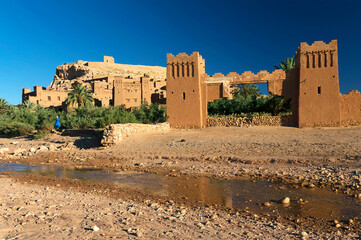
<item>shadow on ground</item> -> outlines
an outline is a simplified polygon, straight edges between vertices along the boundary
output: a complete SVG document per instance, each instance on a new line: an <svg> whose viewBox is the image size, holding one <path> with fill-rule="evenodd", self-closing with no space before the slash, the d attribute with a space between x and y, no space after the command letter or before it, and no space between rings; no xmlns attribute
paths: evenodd
<svg viewBox="0 0 361 240"><path fill-rule="evenodd" d="M75 137L74 144L77 148L83 149L87 149L96 148L100 146L100 142L102 137L103 131L101 130L96 129L84 130L80 129L82 130L66 130L60 135L64 136L68 136Z"/></svg>

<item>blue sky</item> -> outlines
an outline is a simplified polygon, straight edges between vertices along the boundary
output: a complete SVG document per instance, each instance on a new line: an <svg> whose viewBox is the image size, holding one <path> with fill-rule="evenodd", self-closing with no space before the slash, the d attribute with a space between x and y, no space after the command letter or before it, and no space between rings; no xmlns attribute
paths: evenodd
<svg viewBox="0 0 361 240"><path fill-rule="evenodd" d="M206 61L206 70L207 74L251 71L256 72L263 70L274 71L273 64L279 64L281 59L293 56L300 42L312 42L318 40L328 42L333 39L338 39L340 87L342 94L354 89L361 91L361 0L326 1L308 0L269 1L253 0L236 1L190 0L177 1L167 0L143 0L93 1L67 0L57 1L35 0L29 1L0 1L0 97L13 104L20 104L22 87L31 88L35 85L48 86L52 80L57 66L67 62L74 62L80 59L88 61L102 61L102 55L114 56L116 63L166 66L166 53L174 53L199 51Z"/></svg>

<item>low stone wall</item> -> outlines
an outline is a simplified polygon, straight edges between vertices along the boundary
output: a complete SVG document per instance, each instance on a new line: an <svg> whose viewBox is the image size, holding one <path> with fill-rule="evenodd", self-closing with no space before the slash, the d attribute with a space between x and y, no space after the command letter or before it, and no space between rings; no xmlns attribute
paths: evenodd
<svg viewBox="0 0 361 240"><path fill-rule="evenodd" d="M129 136L136 135L141 133L158 132L164 132L169 131L170 127L168 123L163 123L154 125L148 124L141 124L129 123L127 124L112 124L106 127L104 131L103 136L101 142L102 145L105 146L115 145L122 141L125 138Z"/></svg>
<svg viewBox="0 0 361 240"><path fill-rule="evenodd" d="M292 116L288 116L266 116L254 117L250 118L244 117L210 117L207 118L207 127L235 126L238 127L260 126L293 126L292 120Z"/></svg>

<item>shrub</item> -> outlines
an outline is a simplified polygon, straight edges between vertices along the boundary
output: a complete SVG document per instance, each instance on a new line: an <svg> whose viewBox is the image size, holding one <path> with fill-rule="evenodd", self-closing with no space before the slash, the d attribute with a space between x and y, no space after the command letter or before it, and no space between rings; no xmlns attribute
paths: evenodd
<svg viewBox="0 0 361 240"><path fill-rule="evenodd" d="M37 130L38 130L46 134L50 133L53 128L53 125L51 123L47 122L43 121L45 122L43 122L37 126Z"/></svg>
<svg viewBox="0 0 361 240"><path fill-rule="evenodd" d="M0 124L0 134L3 134L9 136L20 136L30 134L34 129L34 127L28 124L20 122L4 122Z"/></svg>
<svg viewBox="0 0 361 240"><path fill-rule="evenodd" d="M38 132L33 135L33 139L35 139L35 140L44 138L44 137L48 135L44 132L42 131L36 131Z"/></svg>
<svg viewBox="0 0 361 240"><path fill-rule="evenodd" d="M291 113L291 106L290 99L287 99L281 96L269 96L265 97L261 96L260 97L254 96L250 96L244 97L240 95L236 95L233 99L229 99L225 98L221 99L208 103L208 111L209 115L245 115L250 116L255 115L255 113L261 114L283 115Z"/></svg>

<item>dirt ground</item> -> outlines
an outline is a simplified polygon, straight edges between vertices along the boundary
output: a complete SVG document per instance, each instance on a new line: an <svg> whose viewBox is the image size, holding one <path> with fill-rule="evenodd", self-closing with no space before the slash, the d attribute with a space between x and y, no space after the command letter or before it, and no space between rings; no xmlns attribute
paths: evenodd
<svg viewBox="0 0 361 240"><path fill-rule="evenodd" d="M354 197L361 193L361 127L300 129L285 127L252 127L248 128L221 127L189 130L175 130L165 133L155 133L129 137L120 144L109 148L99 146L99 135L81 133L68 136L53 133L43 140L32 140L28 138L0 138L0 161L5 162L57 165L69 167L84 167L100 168L109 171L133 170L143 172L151 172L173 176L187 175L192 176L209 176L222 179L248 177L255 179L275 180L293 184L301 187L324 188ZM150 203L139 201L136 194L102 195L96 192L75 190L76 184L63 185L62 189L58 188L57 183L47 189L44 185L50 185L48 179L38 179L30 185L28 180L12 176L1 177L1 214L6 221L1 220L0 231L2 238L35 238L53 235L57 238L165 238L216 238L220 239L261 238L283 238L287 239L300 238L360 238L359 232L353 228L336 228L334 222L319 230L307 228L303 228L290 222L255 216L253 214L240 212L233 214L221 209L213 209L203 206L190 206L149 198ZM53 212L47 216L47 205L59 206ZM177 214L184 208L188 216L179 219ZM155 210L152 204L161 205L162 211ZM96 223L100 230L96 231L90 230ZM133 214L141 211L141 215ZM214 214L218 218L211 219ZM37 199L43 199L38 204ZM63 181L58 179L54 182Z"/></svg>

